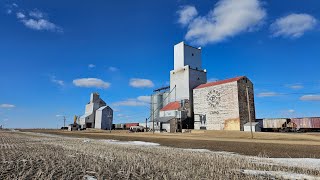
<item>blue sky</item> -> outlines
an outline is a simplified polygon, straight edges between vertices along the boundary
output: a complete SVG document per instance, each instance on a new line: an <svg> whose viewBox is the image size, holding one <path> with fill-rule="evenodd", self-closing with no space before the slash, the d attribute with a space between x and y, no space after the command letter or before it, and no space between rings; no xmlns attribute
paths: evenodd
<svg viewBox="0 0 320 180"><path fill-rule="evenodd" d="M0 5L0 64L0 123L8 127L43 127L54 128L63 124L62 118L56 115L66 115L70 123L75 114L80 115L84 113L84 106L89 100L90 92L99 92L101 96L115 111L115 122L143 122L149 114L148 97L154 89L168 84L170 71L173 67L173 45L183 41L194 46L201 46L203 50L203 66L208 70L208 80L224 79L242 75L249 77L255 85L256 118L269 117L320 116L320 53L319 49L320 35L320 2L316 0L301 1L297 0L272 0L268 1L248 0L239 1L233 0L214 0L191 1L183 0L149 1L145 0L131 1L58 1L43 1L39 0L21 1L9 1L1 0Z"/></svg>

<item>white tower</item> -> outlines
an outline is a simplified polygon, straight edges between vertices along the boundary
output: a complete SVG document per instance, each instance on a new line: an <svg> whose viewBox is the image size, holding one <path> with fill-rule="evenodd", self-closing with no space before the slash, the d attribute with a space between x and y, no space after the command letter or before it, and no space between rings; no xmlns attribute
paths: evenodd
<svg viewBox="0 0 320 180"><path fill-rule="evenodd" d="M187 45L183 42L179 42L181 43L174 45L174 70L170 71L170 91L172 91L170 98L170 102L185 100L185 99L189 100L191 107L190 106L189 116L192 116L193 93L193 89L199 85L207 82L206 70L202 70L201 55L201 48L197 48Z"/></svg>

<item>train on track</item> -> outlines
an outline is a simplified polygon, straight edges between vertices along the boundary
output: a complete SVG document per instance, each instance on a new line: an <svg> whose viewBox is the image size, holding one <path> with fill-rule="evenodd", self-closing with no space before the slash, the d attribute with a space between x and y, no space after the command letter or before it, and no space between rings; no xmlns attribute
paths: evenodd
<svg viewBox="0 0 320 180"><path fill-rule="evenodd" d="M261 129L262 132L315 132L320 131L320 117L309 117L307 118L273 118L257 119L256 121Z"/></svg>

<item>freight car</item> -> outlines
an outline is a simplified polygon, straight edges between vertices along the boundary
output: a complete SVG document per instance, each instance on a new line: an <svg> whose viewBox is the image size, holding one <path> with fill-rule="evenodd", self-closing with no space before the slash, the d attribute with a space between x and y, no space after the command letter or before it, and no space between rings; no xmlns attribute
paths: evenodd
<svg viewBox="0 0 320 180"><path fill-rule="evenodd" d="M129 127L135 126L139 126L139 123L125 123L125 129L129 130L131 128Z"/></svg>
<svg viewBox="0 0 320 180"><path fill-rule="evenodd" d="M305 132L316 131L320 131L320 117L311 117L309 118L273 118L259 119L255 120L260 123L259 124L261 127L261 131L266 132Z"/></svg>
<svg viewBox="0 0 320 180"><path fill-rule="evenodd" d="M113 129L118 130L124 130L126 128L125 124L114 124L114 126L115 128Z"/></svg>
<svg viewBox="0 0 320 180"><path fill-rule="evenodd" d="M291 130L289 129L287 125L290 123L290 119L282 118L275 118L271 119L263 119L262 122L262 131L269 132L287 132Z"/></svg>
<svg viewBox="0 0 320 180"><path fill-rule="evenodd" d="M293 130L302 132L313 131L320 131L320 117L310 117L308 118L292 118L291 121L291 125Z"/></svg>

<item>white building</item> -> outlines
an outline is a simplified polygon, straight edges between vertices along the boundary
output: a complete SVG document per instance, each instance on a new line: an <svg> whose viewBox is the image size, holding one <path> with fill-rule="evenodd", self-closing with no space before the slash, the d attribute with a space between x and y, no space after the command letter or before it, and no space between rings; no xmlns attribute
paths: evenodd
<svg viewBox="0 0 320 180"><path fill-rule="evenodd" d="M259 127L259 123L257 122L251 122L252 130L254 132L261 132L261 128ZM244 124L244 131L251 132L250 123L249 121L248 123Z"/></svg>
<svg viewBox="0 0 320 180"><path fill-rule="evenodd" d="M195 129L218 130L229 130L244 131L244 124L250 121L249 117L253 123L255 120L255 112L254 99L253 84L248 78L244 76L233 78L220 81L212 82L205 84L199 86L193 90L194 102L194 106L195 120L194 127ZM249 107L250 111L248 111L248 103ZM247 90L249 95L247 97Z"/></svg>
<svg viewBox="0 0 320 180"><path fill-rule="evenodd" d="M86 106L84 115L80 117L80 125L84 128L108 129L112 128L113 116L113 111L100 97L98 93L92 93L90 99L90 101Z"/></svg>
<svg viewBox="0 0 320 180"><path fill-rule="evenodd" d="M174 46L174 69L170 73L170 91L172 91L170 98L170 102L179 101L187 99L192 105L193 96L192 92L194 88L198 86L207 82L206 70L202 70L201 55L201 48L197 48L187 45L183 42L182 42ZM193 116L190 113L189 116Z"/></svg>
<svg viewBox="0 0 320 180"><path fill-rule="evenodd" d="M152 104L157 107L152 108L155 109L151 115L151 122L154 118L156 122L156 128L169 132L174 132L181 131L182 128L193 128L193 115L194 117L193 108L193 89L198 86L207 82L207 78L206 71L202 69L201 55L201 48L196 48L188 45L183 42L180 42L174 46L174 69L170 73L170 95L167 91L166 95L168 101L159 106L154 99L155 97L159 99L158 94L154 94L152 97Z"/></svg>
<svg viewBox="0 0 320 180"><path fill-rule="evenodd" d="M253 86L252 82L248 78L244 76L216 82L207 83L207 74L205 69L202 69L201 48L197 48L186 45L183 41L174 46L174 69L170 71L170 92L166 92L169 102L163 103L163 93L157 92L151 96L151 123L155 120L155 130L163 130L169 132L176 132L182 129L196 129L219 130L232 130L243 131L245 122L246 124L250 120L255 121L255 112ZM247 97L247 90L249 95Z"/></svg>

